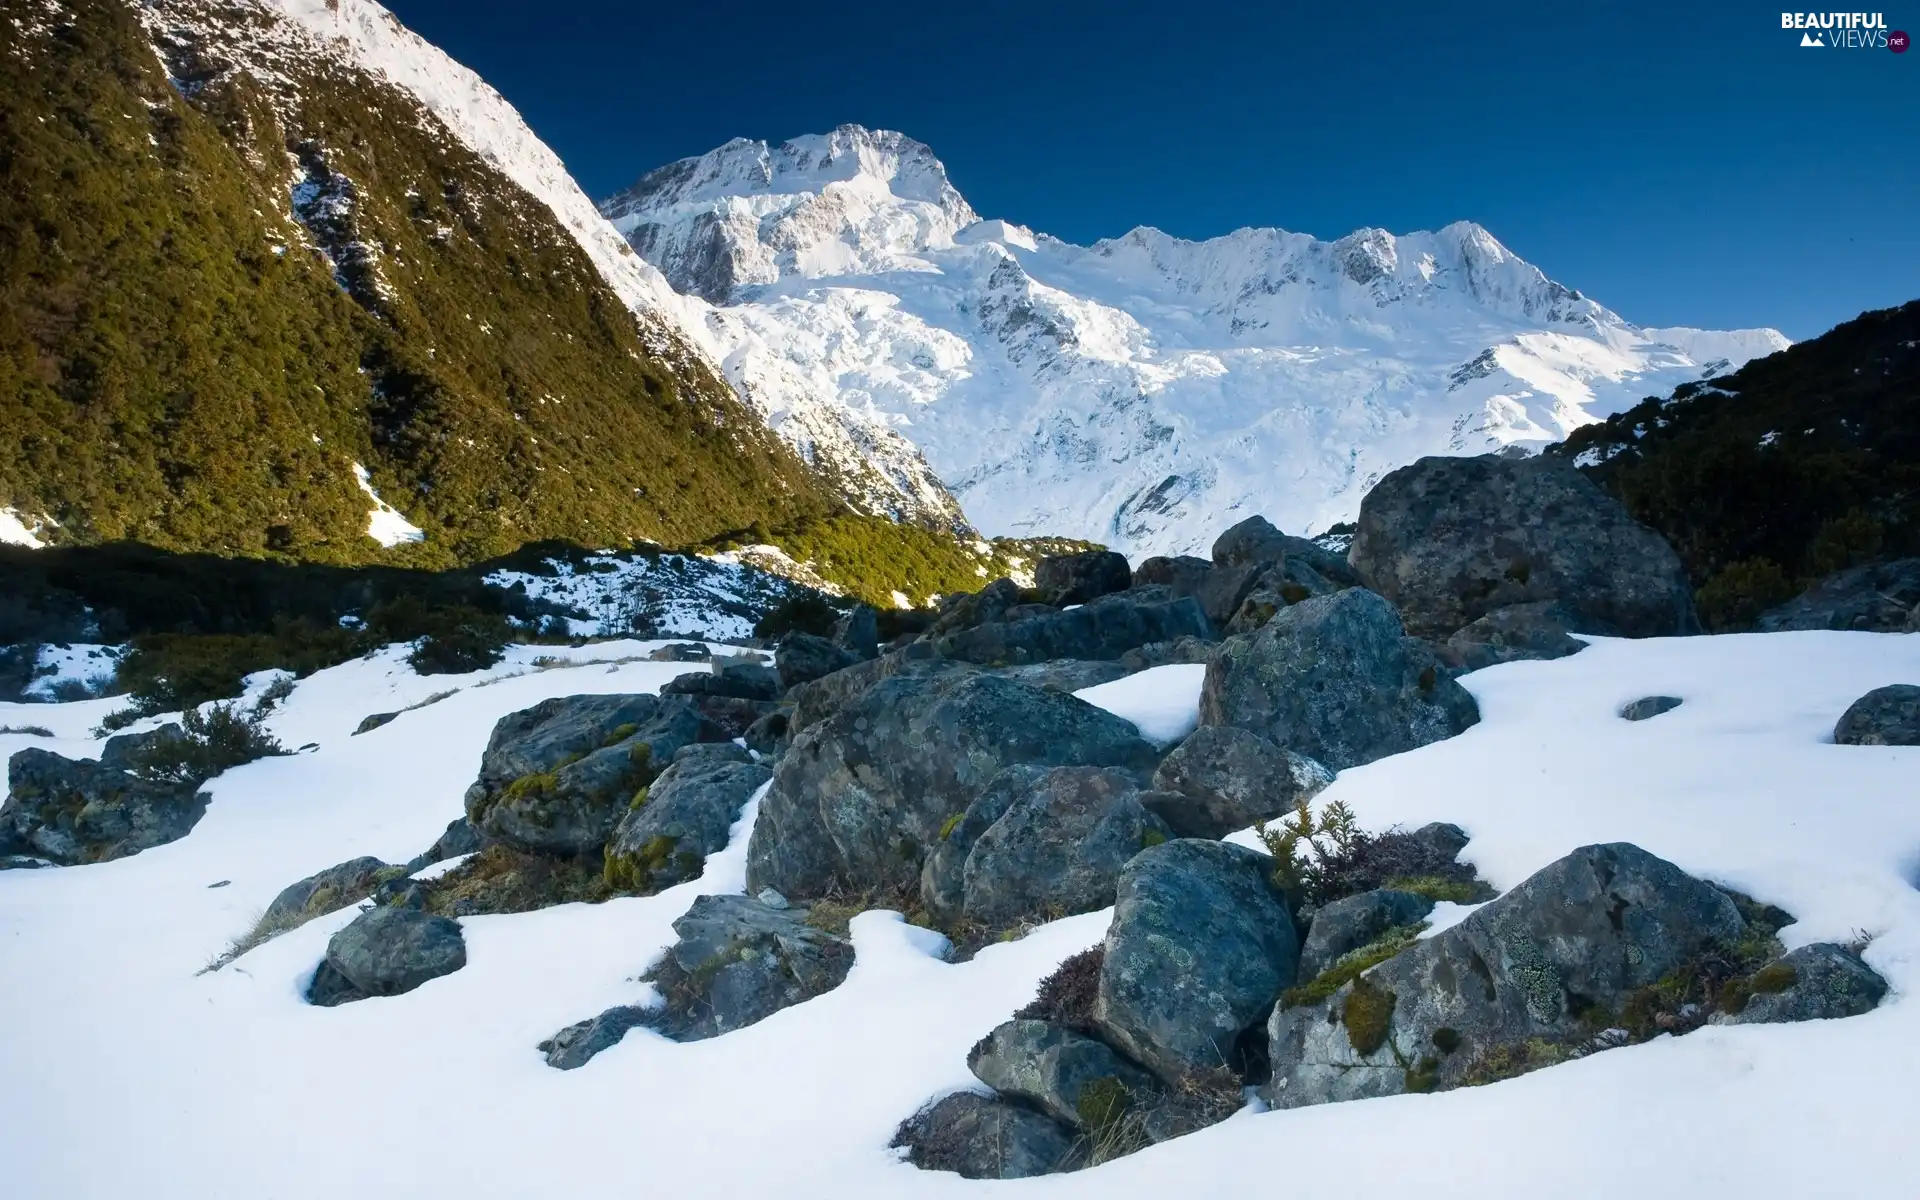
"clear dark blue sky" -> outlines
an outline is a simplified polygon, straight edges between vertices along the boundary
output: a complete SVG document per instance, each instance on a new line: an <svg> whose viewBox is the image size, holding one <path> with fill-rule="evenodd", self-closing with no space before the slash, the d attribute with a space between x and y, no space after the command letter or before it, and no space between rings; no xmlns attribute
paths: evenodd
<svg viewBox="0 0 1920 1200"><path fill-rule="evenodd" d="M1747 4L1409 4L1047 3L626 3L603 0L385 0L399 17L501 89L597 199L653 167L741 136L778 140L848 122L901 130L931 145L976 210L1082 243L1145 224L1197 239L1247 225L1274 225L1331 238L1368 224L1399 232L1472 218L1552 276L1645 325L1774 326L1805 338L1861 311L1920 297L1920 52L1801 48L1774 8ZM1885 15L1891 28L1920 32L1920 0Z"/></svg>

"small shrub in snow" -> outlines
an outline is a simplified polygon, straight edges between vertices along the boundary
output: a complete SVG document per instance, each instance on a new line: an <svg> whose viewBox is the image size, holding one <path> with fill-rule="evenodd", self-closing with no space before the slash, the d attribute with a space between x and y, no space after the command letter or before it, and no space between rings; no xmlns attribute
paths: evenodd
<svg viewBox="0 0 1920 1200"><path fill-rule="evenodd" d="M1104 959L1104 945L1097 945L1062 961L1055 971L1040 982L1035 999L1014 1014L1015 1018L1051 1021L1082 1032L1093 1032L1093 1009Z"/></svg>
<svg viewBox="0 0 1920 1200"><path fill-rule="evenodd" d="M279 741L261 727L263 712L259 709L243 709L233 704L216 704L205 709L189 709L183 716L181 737L159 739L135 752L131 769L133 773L151 781L196 786L228 769L263 758L287 753Z"/></svg>

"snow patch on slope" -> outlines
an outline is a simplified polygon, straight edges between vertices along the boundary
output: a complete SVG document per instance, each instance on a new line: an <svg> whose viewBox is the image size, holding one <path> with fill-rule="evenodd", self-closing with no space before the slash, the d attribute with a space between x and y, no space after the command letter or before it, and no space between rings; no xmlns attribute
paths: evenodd
<svg viewBox="0 0 1920 1200"><path fill-rule="evenodd" d="M384 547L390 548L406 543L423 541L425 537L424 531L410 522L402 513L383 500L373 488L369 472L362 464L354 462L352 468L358 486L373 503L373 508L369 511L367 534Z"/></svg>
<svg viewBox="0 0 1920 1200"><path fill-rule="evenodd" d="M30 524L14 507L0 508L0 544L19 546L29 548L42 548L44 544L37 535L44 522L37 521Z"/></svg>

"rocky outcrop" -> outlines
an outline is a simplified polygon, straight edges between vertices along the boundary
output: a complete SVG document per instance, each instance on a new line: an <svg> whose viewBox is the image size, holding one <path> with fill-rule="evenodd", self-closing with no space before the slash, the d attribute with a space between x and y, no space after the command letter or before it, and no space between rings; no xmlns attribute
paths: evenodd
<svg viewBox="0 0 1920 1200"><path fill-rule="evenodd" d="M908 1161L925 1170L953 1172L970 1179L1018 1179L1074 1169L1085 1164L1085 1153L1071 1130L1038 1111L972 1092L958 1092L936 1101L902 1123L890 1145L907 1152Z"/></svg>
<svg viewBox="0 0 1920 1200"><path fill-rule="evenodd" d="M1397 606L1410 632L1443 638L1495 609L1558 599L1588 620L1627 636L1644 637L1697 632L1690 590L1679 558L1661 536L1635 522L1623 507L1560 457L1429 457L1389 473L1363 500L1349 560L1366 582Z"/></svg>
<svg viewBox="0 0 1920 1200"><path fill-rule="evenodd" d="M596 853L606 842L638 791L685 745L725 736L685 696L592 695L553 698L500 719L492 732L477 779L465 796L467 816L484 835L522 850L569 855Z"/></svg>
<svg viewBox="0 0 1920 1200"><path fill-rule="evenodd" d="M1550 660L1570 655L1584 649L1585 643L1570 635L1576 632L1595 633L1604 632L1561 601L1542 601L1511 605L1492 610L1453 633L1445 642L1444 653L1461 670L1471 671L1515 660Z"/></svg>
<svg viewBox="0 0 1920 1200"><path fill-rule="evenodd" d="M704 745L687 746L659 776L633 796L630 810L621 818L605 848L604 869L607 881L624 890L650 894L701 874L707 856L725 848L731 829L751 795L771 778L771 768L748 760L747 752L728 743L718 743L710 753Z"/></svg>
<svg viewBox="0 0 1920 1200"><path fill-rule="evenodd" d="M1057 606L1084 604L1104 595L1125 590L1134 583L1126 557L1116 552L1100 550L1040 558L1035 571L1035 589L1044 603Z"/></svg>
<svg viewBox="0 0 1920 1200"><path fill-rule="evenodd" d="M814 680L863 661L862 657L826 638L796 631L784 635L776 646L775 659L778 680L783 691Z"/></svg>
<svg viewBox="0 0 1920 1200"><path fill-rule="evenodd" d="M1908 558L1884 563L1850 568L1821 579L1800 596L1761 615L1756 624L1763 633L1796 630L1849 630L1883 632L1913 632L1920 629L1920 558Z"/></svg>
<svg viewBox="0 0 1920 1200"><path fill-rule="evenodd" d="M1174 596L1157 589L1135 589L1106 595L1077 608L981 625L933 639L932 646L941 657L995 666L1046 662L1059 659L1114 660L1139 646L1186 637L1210 638L1212 629L1194 599Z"/></svg>
<svg viewBox="0 0 1920 1200"><path fill-rule="evenodd" d="M429 981L461 969L466 963L466 950L459 925L454 920L406 907L381 907L366 911L330 939L323 969L317 975L308 997L313 1003L330 1005L357 999L399 995L413 990Z"/></svg>
<svg viewBox="0 0 1920 1200"><path fill-rule="evenodd" d="M1423 642L1406 636L1392 607L1370 590L1351 588L1289 606L1258 632L1226 640L1209 662L1201 695L1200 724L1245 728L1336 771L1456 735L1478 721L1477 706Z"/></svg>
<svg viewBox="0 0 1920 1200"><path fill-rule="evenodd" d="M805 906L776 907L744 895L699 896L685 914L672 923L678 939L646 978L662 993L665 1006L649 1015L649 1023L665 1035L684 1042L711 1038L752 1024L840 985L853 963L853 950L848 940L808 924Z"/></svg>
<svg viewBox="0 0 1920 1200"><path fill-rule="evenodd" d="M1326 579L1343 586L1357 585L1362 580L1347 561L1314 541L1284 534L1263 517L1255 516L1241 521L1218 536L1211 549L1212 560L1216 567L1271 566L1294 560Z"/></svg>
<svg viewBox="0 0 1920 1200"><path fill-rule="evenodd" d="M185 837L205 813L208 799L191 784L155 782L90 760L73 760L39 748L16 751L8 763L8 797L0 812L0 855L35 857L61 865L96 863L124 857Z"/></svg>
<svg viewBox="0 0 1920 1200"><path fill-rule="evenodd" d="M707 662L714 656L706 645L698 643L673 643L658 648L648 654L649 661L660 662Z"/></svg>
<svg viewBox="0 0 1920 1200"><path fill-rule="evenodd" d="M1010 610L1022 604L1019 586L1010 579L1002 578L991 582L978 593L962 593L941 599L939 613L927 632L930 637L971 629L980 625L1003 621Z"/></svg>
<svg viewBox="0 0 1920 1200"><path fill-rule="evenodd" d="M836 621L831 640L837 645L853 654L859 661L877 657L879 644L877 611L867 604L856 604Z"/></svg>
<svg viewBox="0 0 1920 1200"><path fill-rule="evenodd" d="M1155 792L1147 802L1178 837L1218 838L1292 811L1301 799L1309 798L1331 781L1331 773L1314 761L1283 750L1258 734L1237 727L1201 725L1159 764L1153 777Z"/></svg>
<svg viewBox="0 0 1920 1200"><path fill-rule="evenodd" d="M779 763L755 824L748 855L749 890L771 887L793 898L817 897L838 889L912 891L918 888L923 858L994 776L1009 766L1114 766L1137 771L1150 770L1158 756L1128 722L1069 695L1034 688L982 673L897 675L872 686L829 718L802 731Z"/></svg>
<svg viewBox="0 0 1920 1200"><path fill-rule="evenodd" d="M1243 1056L1241 1037L1265 1018L1280 991L1294 981L1298 946L1291 917L1269 878L1271 859L1227 842L1180 839L1147 849L1129 862L1119 877L1113 921L1106 939L1093 1019L1102 1038L1171 1083L1239 1064Z"/></svg>
<svg viewBox="0 0 1920 1200"><path fill-rule="evenodd" d="M1920 686L1901 684L1877 688L1851 704L1836 725L1833 736L1836 744L1866 746L1899 746L1920 745Z"/></svg>
<svg viewBox="0 0 1920 1200"><path fill-rule="evenodd" d="M922 642L909 645L795 688L790 698L794 705L789 731L795 734L825 719L881 681L897 675L935 675L975 670L971 664L957 663L937 657L931 645Z"/></svg>
<svg viewBox="0 0 1920 1200"><path fill-rule="evenodd" d="M709 671L694 671L675 677L659 689L662 696L674 695L728 698L745 701L775 701L785 691L779 672L757 660L728 662L715 660L714 669Z"/></svg>

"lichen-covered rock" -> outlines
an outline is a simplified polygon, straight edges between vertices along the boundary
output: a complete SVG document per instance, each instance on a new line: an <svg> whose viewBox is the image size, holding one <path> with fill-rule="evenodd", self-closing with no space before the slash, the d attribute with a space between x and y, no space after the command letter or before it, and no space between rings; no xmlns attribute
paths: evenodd
<svg viewBox="0 0 1920 1200"><path fill-rule="evenodd" d="M617 1044L634 1028L648 1024L654 1015L653 1010L638 1006L617 1006L606 1010L596 1016L565 1027L536 1047L545 1057L546 1065L561 1070L579 1069L599 1053Z"/></svg>
<svg viewBox="0 0 1920 1200"><path fill-rule="evenodd" d="M1435 903L1422 895L1392 889L1377 889L1333 901L1315 911L1300 951L1298 978L1304 981L1312 980L1343 956L1375 941L1390 930L1411 925L1423 920L1433 909Z"/></svg>
<svg viewBox="0 0 1920 1200"><path fill-rule="evenodd" d="M121 734L107 739L103 746L98 761L101 766L122 770L135 770L152 753L163 750L172 743L187 741L187 734L179 722L167 722L153 729L137 733Z"/></svg>
<svg viewBox="0 0 1920 1200"><path fill-rule="evenodd" d="M1619 716L1625 720L1637 722L1653 718L1680 707L1683 702L1679 697L1657 695L1639 698L1625 705L1619 710Z"/></svg>
<svg viewBox="0 0 1920 1200"><path fill-rule="evenodd" d="M74 760L36 747L17 751L8 762L8 796L0 811L0 854L38 857L60 865L97 863L125 857L184 837L206 812L207 798L194 785L153 782L91 760Z"/></svg>
<svg viewBox="0 0 1920 1200"><path fill-rule="evenodd" d="M1233 526L1218 536L1211 549L1212 560L1217 567L1269 566L1295 559L1323 578L1343 586L1352 586L1360 583L1360 578L1344 559L1314 541L1285 534L1261 516L1252 516Z"/></svg>
<svg viewBox="0 0 1920 1200"><path fill-rule="evenodd" d="M877 611L872 607L863 603L856 604L835 622L832 638L834 643L853 654L860 660L870 660L878 655L878 630Z"/></svg>
<svg viewBox="0 0 1920 1200"><path fill-rule="evenodd" d="M939 614L927 632L930 637L968 629L1003 620L1009 610L1021 604L1020 587L1010 579L1002 578L991 582L978 593L949 595L941 600Z"/></svg>
<svg viewBox="0 0 1920 1200"><path fill-rule="evenodd" d="M1849 706L1835 727L1834 740L1837 744L1864 746L1899 746L1920 745L1920 686L1901 684L1878 688L1866 694Z"/></svg>
<svg viewBox="0 0 1920 1200"><path fill-rule="evenodd" d="M1208 560L1192 556L1183 555L1178 557L1156 556L1145 559L1133 573L1133 583L1145 585L1162 585L1172 587L1179 595L1193 595L1214 569L1214 565Z"/></svg>
<svg viewBox="0 0 1920 1200"><path fill-rule="evenodd" d="M1920 558L1908 558L1847 569L1819 580L1803 594L1761 615L1755 626L1762 632L1798 630L1850 630L1884 632L1913 632L1913 616L1920 603Z"/></svg>
<svg viewBox="0 0 1920 1200"><path fill-rule="evenodd" d="M1076 1169L1085 1164L1085 1153L1073 1131L1037 1111L973 1092L959 1092L940 1099L906 1120L897 1131L891 1146L907 1151L908 1160L921 1169L954 1172L968 1179L1018 1179Z"/></svg>
<svg viewBox="0 0 1920 1200"><path fill-rule="evenodd" d="M1570 462L1550 456L1427 457L1390 473L1363 498L1349 558L1365 582L1396 604L1410 632L1443 638L1498 607L1557 599L1589 619L1634 638L1697 632L1689 585L1679 557L1660 535L1636 523L1621 504L1584 477Z"/></svg>
<svg viewBox="0 0 1920 1200"><path fill-rule="evenodd" d="M1181 837L1218 838L1292 811L1300 799L1310 797L1331 781L1331 775L1317 763L1281 749L1260 735L1234 726L1202 725L1186 738L1161 762L1152 779L1157 794L1149 806Z"/></svg>
<svg viewBox="0 0 1920 1200"><path fill-rule="evenodd" d="M864 661L860 656L829 639L798 631L786 633L777 643L775 651L776 670L781 687L784 691Z"/></svg>
<svg viewBox="0 0 1920 1200"><path fill-rule="evenodd" d="M1061 659L1055 661L990 669L993 673L1034 687L1070 693L1123 678L1132 672L1119 663L1110 661L1087 661L1075 659Z"/></svg>
<svg viewBox="0 0 1920 1200"><path fill-rule="evenodd" d="M1576 632L1593 633L1605 632L1560 601L1539 601L1496 608L1453 633L1445 643L1448 654L1463 670L1470 671L1517 660L1552 660L1579 652L1586 644L1570 635Z"/></svg>
<svg viewBox="0 0 1920 1200"><path fill-rule="evenodd" d="M1064 1124L1083 1133L1105 1126L1121 1114L1113 1110L1151 1099L1159 1090L1156 1079L1097 1039L1052 1021L1014 1019L999 1025L970 1050L967 1065L976 1077L1001 1095L1033 1105Z"/></svg>
<svg viewBox="0 0 1920 1200"><path fill-rule="evenodd" d="M761 764L739 761L729 754L688 754L689 746L656 779L635 795L629 812L621 819L605 848L604 866L607 881L622 889L650 894L701 874L707 856L726 847L730 830L753 793L771 778L772 770ZM745 757L739 748L726 744L726 749Z"/></svg>
<svg viewBox="0 0 1920 1200"><path fill-rule="evenodd" d="M1218 643L1208 638L1182 636L1167 642L1150 643L1128 651L1119 658L1119 665L1131 673L1166 665L1187 664L1203 664L1209 660Z"/></svg>
<svg viewBox="0 0 1920 1200"><path fill-rule="evenodd" d="M812 898L838 889L908 891L918 886L923 859L955 814L964 812L993 776L1013 764L1114 766L1146 772L1158 757L1129 722L1069 695L1031 687L975 671L891 677L870 688L827 719L800 732L778 766L754 827L747 860L750 890L771 886L790 898Z"/></svg>
<svg viewBox="0 0 1920 1200"><path fill-rule="evenodd" d="M1538 1060L1536 1047L1564 1048L1618 1022L1630 996L1675 972L1705 949L1737 944L1748 928L1730 895L1635 846L1619 843L1584 847L1541 870L1455 926L1415 943L1314 1003L1276 1007L1268 1027L1273 1077L1264 1094L1280 1108L1451 1087L1508 1074Z"/></svg>
<svg viewBox="0 0 1920 1200"><path fill-rule="evenodd" d="M1228 842L1180 839L1149 848L1125 865L1117 884L1114 916L1106 940L1093 1018L1103 1038L1171 1082L1239 1063L1241 1036L1264 1019L1281 990L1294 981L1298 946L1290 914L1270 882L1271 859Z"/></svg>
<svg viewBox="0 0 1920 1200"><path fill-rule="evenodd" d="M1382 597L1362 588L1351 588L1289 606L1259 631L1224 641L1209 662L1201 694L1200 724L1240 727L1337 771L1459 734L1479 719L1475 702L1420 640L1406 636L1396 613Z"/></svg>
<svg viewBox="0 0 1920 1200"><path fill-rule="evenodd" d="M467 960L463 936L457 921L407 907L379 907L363 913L329 940L325 962L365 997L397 996L463 967Z"/></svg>
<svg viewBox="0 0 1920 1200"><path fill-rule="evenodd" d="M685 914L672 923L678 939L648 976L664 996L664 1007L649 1016L649 1023L667 1036L684 1042L711 1038L757 1022L778 1011L838 987L852 966L854 953L848 940L807 924L808 908L796 905L779 909L745 895L699 896Z"/></svg>
<svg viewBox="0 0 1920 1200"><path fill-rule="evenodd" d="M1185 637L1211 638L1212 630L1194 599L1135 589L1106 595L1075 609L982 625L933 639L934 649L943 657L986 665L1001 666L1044 662L1058 659L1115 660L1128 651L1147 644Z"/></svg>
<svg viewBox="0 0 1920 1200"><path fill-rule="evenodd" d="M1127 559L1119 553L1101 550L1042 557L1036 566L1035 577L1036 590L1046 604L1061 606L1086 603L1099 597L1129 588L1134 583Z"/></svg>
<svg viewBox="0 0 1920 1200"><path fill-rule="evenodd" d="M790 722L790 732L795 735L812 725L819 723L880 682L896 675L932 675L958 673L976 670L974 666L940 658L930 644L917 642L795 688L790 698L794 705Z"/></svg>
<svg viewBox="0 0 1920 1200"><path fill-rule="evenodd" d="M1873 1010L1888 991L1888 983L1849 948L1831 943L1813 943L1799 948L1766 965L1735 984L1737 1000L1730 1010L1714 1014L1712 1020L1721 1024L1774 1023L1852 1017Z"/></svg>
<svg viewBox="0 0 1920 1200"><path fill-rule="evenodd" d="M571 855L598 852L629 807L634 796L685 744L722 739L724 735L685 696L599 695L554 698L502 718L493 729L478 777L464 798L468 817L487 837L527 851Z"/></svg>
<svg viewBox="0 0 1920 1200"><path fill-rule="evenodd" d="M1147 846L1166 841L1172 835L1165 824L1142 806L1138 778L1126 771L1097 767L1037 767L1017 764L995 776L929 855L921 874L923 898L938 919L960 918L988 928L1009 927L1023 919L1050 919L1105 907L1113 902L1115 880L1124 864Z"/></svg>
<svg viewBox="0 0 1920 1200"><path fill-rule="evenodd" d="M327 960L322 959L309 983L306 994L307 1002L315 1006L332 1007L369 998L369 994L358 988Z"/></svg>
<svg viewBox="0 0 1920 1200"><path fill-rule="evenodd" d="M406 873L405 868L392 866L375 857L362 856L320 871L283 889L268 906L260 920L261 926L284 928L345 907L366 898L382 882Z"/></svg>

